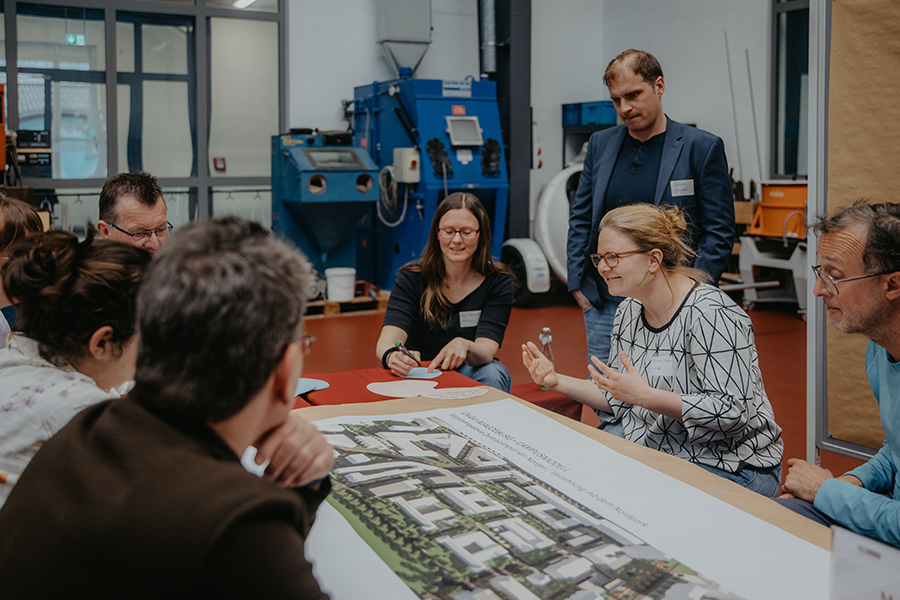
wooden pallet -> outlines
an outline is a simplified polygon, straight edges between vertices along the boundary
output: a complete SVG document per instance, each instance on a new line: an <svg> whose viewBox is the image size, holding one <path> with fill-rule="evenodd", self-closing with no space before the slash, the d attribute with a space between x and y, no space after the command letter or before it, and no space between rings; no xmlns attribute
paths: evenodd
<svg viewBox="0 0 900 600"><path fill-rule="evenodd" d="M366 297L357 297L352 300L345 302L335 302L324 300L312 301L307 304L306 315L307 318L319 318L339 316L348 314L359 313L381 313L385 312L389 296L389 292L381 292L376 298Z"/></svg>

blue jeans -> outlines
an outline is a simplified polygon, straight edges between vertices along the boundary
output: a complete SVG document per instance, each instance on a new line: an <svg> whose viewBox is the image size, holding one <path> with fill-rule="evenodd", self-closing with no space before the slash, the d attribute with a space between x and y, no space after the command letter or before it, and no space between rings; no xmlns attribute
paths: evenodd
<svg viewBox="0 0 900 600"><path fill-rule="evenodd" d="M596 356L603 362L608 364L611 345L611 333L613 326L615 313L618 306L618 301L609 300L603 309L592 306L583 313L585 325L588 351L588 363L592 364L589 357Z"/></svg>
<svg viewBox="0 0 900 600"><path fill-rule="evenodd" d="M492 362L478 367L472 367L464 363L457 371L461 374L480 383L496 388L504 392L509 393L511 388L511 377L509 372L505 366L495 358Z"/></svg>
<svg viewBox="0 0 900 600"><path fill-rule="evenodd" d="M731 473L724 470L698 463L693 463L714 474L737 483L746 488L767 497L774 498L780 488L782 469L781 464L767 469L760 469L749 467L744 467L737 473Z"/></svg>
<svg viewBox="0 0 900 600"><path fill-rule="evenodd" d="M592 305L588 310L583 312L585 324L588 352L588 364L593 365L590 359L594 355L603 362L608 364L611 345L611 332L618 303L612 300L607 302L603 309L599 309ZM601 421L599 428L618 437L624 437L624 432L620 420L614 418L612 414L603 411L595 410Z"/></svg>
<svg viewBox="0 0 900 600"><path fill-rule="evenodd" d="M825 526L828 527L837 523L815 508L813 504L804 500L796 498L776 498L773 500L792 511Z"/></svg>

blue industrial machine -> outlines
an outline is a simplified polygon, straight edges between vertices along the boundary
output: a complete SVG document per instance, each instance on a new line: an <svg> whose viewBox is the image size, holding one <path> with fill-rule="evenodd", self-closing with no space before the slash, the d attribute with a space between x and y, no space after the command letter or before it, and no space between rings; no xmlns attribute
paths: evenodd
<svg viewBox="0 0 900 600"><path fill-rule="evenodd" d="M370 215L380 193L377 184L378 168L364 149L352 146L352 138L348 132L319 134L281 135L272 137L272 229L298 245L320 273L331 267L355 267L361 278L368 278L373 267L360 269L357 263L358 237L366 247L359 260L368 265L372 264L371 247L364 233L367 227L371 230Z"/></svg>
<svg viewBox="0 0 900 600"><path fill-rule="evenodd" d="M381 171L382 202L377 206L375 225L376 267L375 284L383 288L392 287L398 268L421 255L427 241L431 222L440 201L453 192L462 191L476 195L487 209L492 225L492 254L499 258L502 248L507 212L509 186L496 93L496 83L486 80L447 81L404 78L401 71L401 78L355 88L354 113L355 145L366 149Z"/></svg>

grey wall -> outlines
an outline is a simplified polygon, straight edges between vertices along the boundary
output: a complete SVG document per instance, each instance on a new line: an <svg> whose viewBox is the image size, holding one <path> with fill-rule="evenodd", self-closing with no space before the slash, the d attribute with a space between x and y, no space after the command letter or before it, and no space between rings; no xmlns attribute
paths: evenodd
<svg viewBox="0 0 900 600"><path fill-rule="evenodd" d="M543 168L531 171L532 209L543 188L562 167L561 104L610 99L601 77L607 63L625 48L647 49L660 60L667 81L663 102L666 113L675 120L692 123L723 138L730 167L734 167L736 179L761 181L755 144L745 49L749 53L762 165L767 165L770 0L537 0L533 0L532 63L532 100L535 118L535 153L540 147ZM728 35L738 120L738 136L735 132L725 48L725 31ZM742 171L738 164L738 137L740 148Z"/></svg>
<svg viewBox="0 0 900 600"><path fill-rule="evenodd" d="M395 75L386 62L376 41L375 0L289 0L289 123L291 127L309 127L323 129L346 129L346 122L342 121L341 99L353 99L355 87L373 82L393 79ZM432 42L416 74L418 78L457 80L480 75L477 0L432 0Z"/></svg>
<svg viewBox="0 0 900 600"><path fill-rule="evenodd" d="M543 188L562 167L562 104L609 99L600 77L608 61L623 50L632 47L648 50L660 59L666 78L664 108L671 118L709 130L723 138L729 163L738 179L761 181L754 137L745 50L749 51L762 165L767 165L770 0L532 0L532 104L534 111L534 152L542 151L533 164L543 161L543 168L531 171L532 211ZM292 127L342 128L340 100L353 98L353 87L394 77L375 42L375 0L289 0L289 122ZM433 41L417 73L418 78L457 79L478 75L479 65L477 0L432 0ZM725 50L725 31L728 35L738 120L738 136L735 132ZM740 169L738 161L738 137L740 141Z"/></svg>

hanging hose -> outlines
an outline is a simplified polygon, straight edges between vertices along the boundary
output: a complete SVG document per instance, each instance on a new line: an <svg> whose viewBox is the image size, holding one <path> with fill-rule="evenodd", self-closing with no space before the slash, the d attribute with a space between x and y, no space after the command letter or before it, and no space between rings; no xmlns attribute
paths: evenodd
<svg viewBox="0 0 900 600"><path fill-rule="evenodd" d="M393 183L394 177L394 169L392 165L387 165L380 170L378 177L380 199L376 205L377 216L382 223L388 227L396 227L404 220L408 202L408 186L405 186L404 201L403 209L398 220L392 223L387 221L382 213L382 204L390 213L395 213L398 207L398 200L395 186L393 194L390 193L390 188Z"/></svg>

